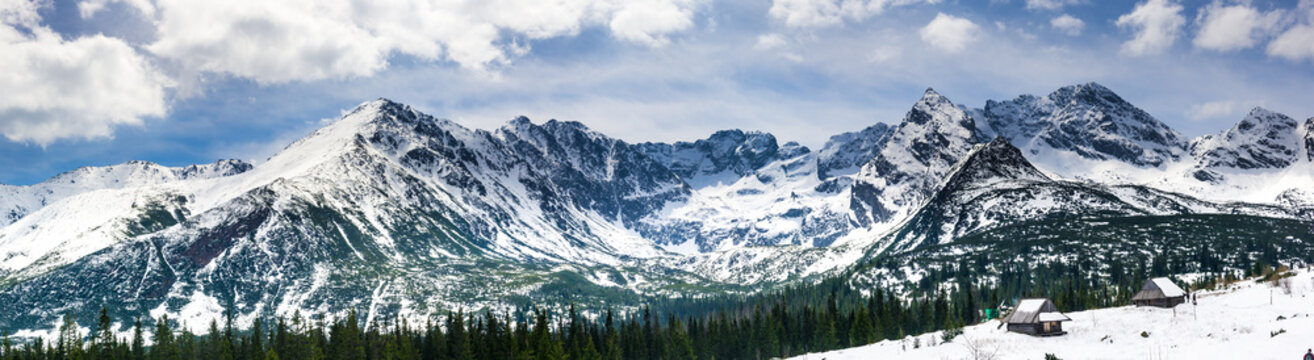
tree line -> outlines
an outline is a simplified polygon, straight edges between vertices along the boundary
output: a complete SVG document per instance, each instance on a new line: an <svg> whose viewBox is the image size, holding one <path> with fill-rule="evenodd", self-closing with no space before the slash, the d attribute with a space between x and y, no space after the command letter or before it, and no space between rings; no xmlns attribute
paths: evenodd
<svg viewBox="0 0 1314 360"><path fill-rule="evenodd" d="M790 304L794 298L781 293L776 296L759 296L713 312L679 316L673 310L661 314L647 307L621 316L609 310L586 317L572 306L560 314L541 308L513 314L484 311L479 313L453 312L418 325L403 319L360 319L354 311L339 319L308 319L296 313L290 318L253 321L247 329L236 329L230 311L221 324L213 320L205 334L196 334L166 316L133 323L130 336L119 338L107 309L103 309L89 334L80 334L78 318L67 313L54 340L36 339L19 344L6 335L0 344L0 360L261 360L284 359L338 360L424 360L448 359L471 360L569 359L574 360L631 359L764 359L857 346L942 329L952 329L979 322L979 305L969 288L909 301L879 289L855 298L829 293L821 301Z"/></svg>

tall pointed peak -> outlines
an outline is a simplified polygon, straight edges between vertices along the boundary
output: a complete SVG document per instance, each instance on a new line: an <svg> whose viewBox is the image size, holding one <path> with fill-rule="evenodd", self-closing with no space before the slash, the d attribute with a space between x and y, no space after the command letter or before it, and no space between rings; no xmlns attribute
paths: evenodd
<svg viewBox="0 0 1314 360"><path fill-rule="evenodd" d="M1088 82L1083 84L1075 85L1082 89L1087 91L1100 92L1113 92L1110 89L1096 82L1092 81L1093 82Z"/></svg>
<svg viewBox="0 0 1314 360"><path fill-rule="evenodd" d="M988 143L977 145L956 167L946 181L949 184L956 184L960 185L970 183L988 183L1000 179L1027 180L1036 180L1041 181L1049 179L1029 162L1018 148L1012 145L1007 139L998 136Z"/></svg>
<svg viewBox="0 0 1314 360"><path fill-rule="evenodd" d="M1255 118L1259 119L1276 117L1284 119L1291 119L1283 114L1274 112L1268 109L1264 108L1260 106L1256 106L1249 111L1246 116L1248 118Z"/></svg>
<svg viewBox="0 0 1314 360"><path fill-rule="evenodd" d="M519 115L514 118L508 122L510 125L519 126L532 124L531 120L527 116Z"/></svg>
<svg viewBox="0 0 1314 360"><path fill-rule="evenodd" d="M936 91L932 88L928 87L925 91L922 97L919 101L919 103L934 104L951 103L948 99Z"/></svg>
<svg viewBox="0 0 1314 360"><path fill-rule="evenodd" d="M1294 128L1298 126L1298 122L1294 119L1280 113L1273 112L1262 107L1256 106L1233 128L1240 131L1248 131L1258 126L1268 127L1289 128Z"/></svg>
<svg viewBox="0 0 1314 360"><path fill-rule="evenodd" d="M1112 90L1096 82L1090 82L1086 83L1062 87L1049 95L1048 98L1056 103L1063 104L1074 102L1094 105L1119 106L1131 106L1125 100Z"/></svg>

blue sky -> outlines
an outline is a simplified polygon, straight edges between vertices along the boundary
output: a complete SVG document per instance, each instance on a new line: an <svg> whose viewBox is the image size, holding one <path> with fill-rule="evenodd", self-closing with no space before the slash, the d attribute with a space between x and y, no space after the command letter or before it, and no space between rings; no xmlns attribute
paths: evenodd
<svg viewBox="0 0 1314 360"><path fill-rule="evenodd" d="M257 162L360 103L384 96L475 128L493 129L520 114L539 122L552 118L581 121L595 130L632 142L694 140L726 127L765 131L816 148L832 134L860 129L876 122L896 123L928 86L957 103L975 107L1024 94L1044 95L1062 86L1093 81L1103 84L1190 137L1232 127L1251 107L1261 106L1301 119L1314 117L1314 1L1177 1L1013 0L1009 1L827 0L721 1L711 0L495 0L465 3L400 0L391 2L234 0L218 2L168 0L0 1L0 103L0 183L30 184L80 166L113 164L136 159L177 166L234 157Z"/></svg>

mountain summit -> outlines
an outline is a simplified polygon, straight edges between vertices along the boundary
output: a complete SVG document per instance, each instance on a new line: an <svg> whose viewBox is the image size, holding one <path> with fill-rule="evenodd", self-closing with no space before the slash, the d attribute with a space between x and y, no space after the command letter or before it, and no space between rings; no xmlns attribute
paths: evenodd
<svg viewBox="0 0 1314 360"><path fill-rule="evenodd" d="M985 133L1004 137L1031 155L1055 152L1071 153L1083 158L1095 160L1115 160L1141 167L1158 167L1179 160L1184 154L1188 144L1180 134L1102 85L1093 82L1084 84L1063 87L1042 98L1025 94L1009 101L989 101L979 113L984 117L982 129Z"/></svg>
<svg viewBox="0 0 1314 360"><path fill-rule="evenodd" d="M971 110L928 88L899 121L833 136L819 152L764 132L729 129L690 142L633 144L595 132L580 122L515 118L496 130L470 129L385 99L366 102L332 123L296 141L257 167L235 160L175 169L145 162L76 170L30 187L0 187L0 208L6 215L0 235L0 328L30 328L52 323L61 312L89 303L108 305L118 320L165 313L189 324L206 324L229 306L241 320L295 314L337 316L356 309L368 318L421 318L455 308L498 308L535 304L627 307L655 298L711 296L754 291L840 273L884 256L903 254L1017 224L1085 218L1234 213L1262 218L1305 219L1314 213L1305 185L1314 149L1314 118L1302 124L1259 108L1231 130L1194 141L1190 153L1178 134L1104 87L1092 83L1066 87L1044 97L1024 96ZM1158 177L1155 183L1101 183L1064 160ZM1218 184L1187 179L1176 171L1196 166L1228 177ZM1233 194L1242 202L1205 201L1193 196ZM1242 183L1262 184L1261 191L1227 193Z"/></svg>

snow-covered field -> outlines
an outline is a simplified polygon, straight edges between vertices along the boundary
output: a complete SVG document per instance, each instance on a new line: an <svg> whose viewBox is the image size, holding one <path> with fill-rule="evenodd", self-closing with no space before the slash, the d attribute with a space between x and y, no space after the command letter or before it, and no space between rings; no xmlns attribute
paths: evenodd
<svg viewBox="0 0 1314 360"><path fill-rule="evenodd" d="M1283 287L1251 281L1239 282L1226 289L1198 292L1198 305L1182 304L1173 309L1124 307L1067 313L1074 320L1063 324L1067 335L1042 338L1008 332L998 328L998 321L967 327L964 334L947 343L942 342L938 333L920 335L921 348L914 348L912 336L900 341L885 341L867 346L801 356L793 359L825 360L864 359L1043 359L1046 353L1066 359L1298 359L1314 346L1314 272L1304 269L1291 278L1290 294ZM976 354L993 356L973 356L973 348Z"/></svg>

